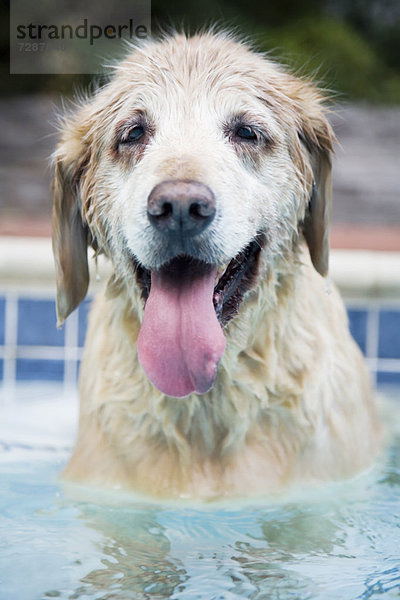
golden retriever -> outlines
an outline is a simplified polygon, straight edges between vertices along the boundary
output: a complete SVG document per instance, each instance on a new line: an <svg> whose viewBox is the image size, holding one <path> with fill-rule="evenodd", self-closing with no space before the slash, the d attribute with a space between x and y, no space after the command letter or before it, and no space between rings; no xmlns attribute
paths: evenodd
<svg viewBox="0 0 400 600"><path fill-rule="evenodd" d="M252 495L273 492L292 484L344 478L369 465L378 445L379 431L369 378L360 352L349 334L345 309L333 285L328 292L325 278L328 268L332 137L322 94L307 80L298 77L230 35L212 32L189 37L177 33L134 49L117 67L110 81L63 119L60 142L55 153L53 245L57 272L57 306L59 326L85 297L88 285L87 245L111 260L113 275L92 308L80 377L80 422L76 448L64 475L69 479L114 488L131 489L155 496L209 498L227 495Z"/></svg>

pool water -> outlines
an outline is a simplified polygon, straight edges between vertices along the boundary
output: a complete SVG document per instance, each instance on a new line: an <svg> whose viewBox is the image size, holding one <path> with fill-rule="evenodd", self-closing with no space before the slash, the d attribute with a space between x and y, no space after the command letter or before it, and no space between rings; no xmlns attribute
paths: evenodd
<svg viewBox="0 0 400 600"><path fill-rule="evenodd" d="M287 600L344 600L386 598L400 598L400 431L393 433L391 443L371 470L350 481L254 502L213 503L192 506L188 502L157 504L124 494L108 494L75 486L63 487L57 477L67 460L73 440L76 415L76 397L52 401L44 399L21 399L0 410L0 510L1 526L0 549L0 600L45 600L51 598L89 600L137 600L148 599L195 600ZM393 423L400 418L400 400L390 410Z"/></svg>

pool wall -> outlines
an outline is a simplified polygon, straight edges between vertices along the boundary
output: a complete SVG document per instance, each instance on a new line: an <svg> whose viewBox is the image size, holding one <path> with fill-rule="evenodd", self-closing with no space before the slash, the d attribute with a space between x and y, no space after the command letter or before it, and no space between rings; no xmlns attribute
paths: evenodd
<svg viewBox="0 0 400 600"><path fill-rule="evenodd" d="M44 238L0 238L0 388L11 393L18 382L57 382L68 388L76 386L85 337L90 299L107 278L108 265L102 260L97 268L91 264L91 286L88 297L68 319L61 331L56 329L55 302L55 279L50 239ZM331 254L330 278L339 286L347 307L351 332L364 354L373 379L378 384L400 384L400 253L334 250Z"/></svg>

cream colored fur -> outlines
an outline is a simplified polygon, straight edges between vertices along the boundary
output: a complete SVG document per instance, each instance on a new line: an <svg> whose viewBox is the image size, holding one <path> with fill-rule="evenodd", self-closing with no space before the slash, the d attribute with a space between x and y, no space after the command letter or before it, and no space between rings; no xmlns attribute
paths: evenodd
<svg viewBox="0 0 400 600"><path fill-rule="evenodd" d="M153 495L207 497L269 493L291 484L345 478L369 465L378 445L379 431L369 379L360 351L349 334L345 310L336 289L321 276L327 269L329 214L331 131L324 114L323 98L311 83L288 74L283 68L222 33L210 33L188 38L179 34L134 50L117 68L109 83L64 120L56 161L54 220L54 246L58 277L58 311L60 324L85 296L88 278L85 252L87 236L97 252L104 252L113 263L114 274L105 291L93 303L80 379L81 408L78 441L64 477L97 485L131 489ZM224 328L227 344L213 389L209 393L179 399L165 396L151 385L138 362L136 344L143 312L143 301L135 278L132 255L147 269L159 268L168 252L153 235L146 214L147 196L157 183L174 178L199 180L214 191L219 215L205 236L200 258L222 265L239 253L259 231L266 231L267 242L263 250L257 283L243 300L238 315ZM127 155L115 151L115 130L139 111L145 111L153 129L152 138L142 151ZM245 152L223 134L223 124L237 113L263 128L271 141L267 149ZM310 217L309 204L311 195L316 200Z"/></svg>

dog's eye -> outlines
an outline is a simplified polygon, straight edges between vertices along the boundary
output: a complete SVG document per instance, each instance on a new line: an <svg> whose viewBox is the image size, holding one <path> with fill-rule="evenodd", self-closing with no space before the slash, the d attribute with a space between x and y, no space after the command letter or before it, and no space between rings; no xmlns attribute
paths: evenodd
<svg viewBox="0 0 400 600"><path fill-rule="evenodd" d="M235 133L238 138L248 141L257 141L258 137L255 131L249 126L241 126L239 127L238 127Z"/></svg>
<svg viewBox="0 0 400 600"><path fill-rule="evenodd" d="M121 143L124 144L134 143L137 142L142 139L145 133L145 129L142 125L137 125L128 131L128 133L121 139Z"/></svg>

